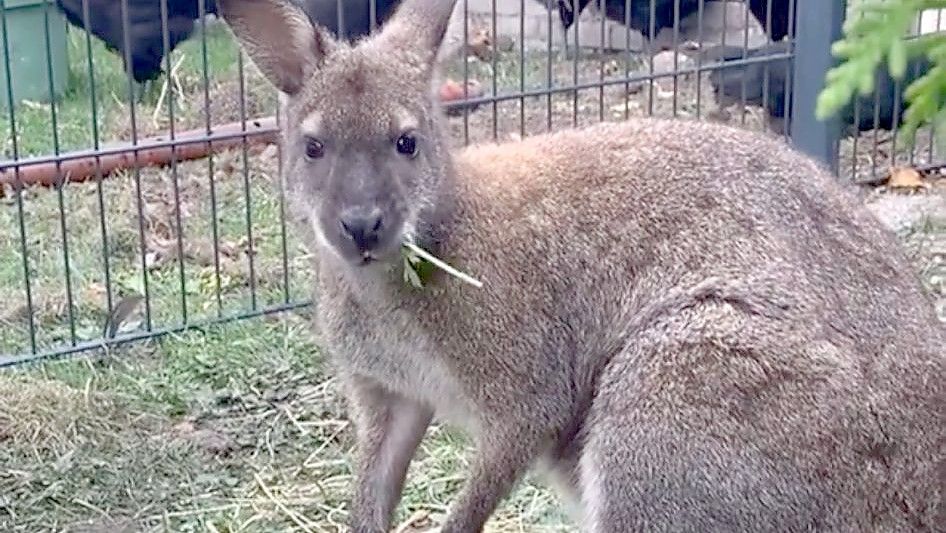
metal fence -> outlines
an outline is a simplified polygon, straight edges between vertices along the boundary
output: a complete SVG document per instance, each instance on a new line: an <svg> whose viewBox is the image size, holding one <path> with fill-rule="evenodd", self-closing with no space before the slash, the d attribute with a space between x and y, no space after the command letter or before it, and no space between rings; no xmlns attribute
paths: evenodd
<svg viewBox="0 0 946 533"><path fill-rule="evenodd" d="M59 0L0 0L1 79L0 153L0 366L112 347L190 329L305 307L308 301L307 254L294 237L280 188L275 95L237 48L224 23L207 15L216 9L212 0ZM572 126L652 114L738 122L750 128L774 130L802 149L832 165L846 179L871 180L900 160L933 166L937 161L931 134L905 152L894 134L864 126L856 136L845 132L869 112L879 127L886 118L880 89L870 110L857 105L846 121L816 122L813 111L825 70L831 66L830 43L838 37L845 10L843 1L808 0L714 1L596 0L579 13L580 2L533 0L459 0L444 67L449 79L442 91L454 137L461 143L514 138ZM182 41L181 17L190 17L194 33ZM117 50L109 50L98 36L110 34ZM773 44L771 35L787 32L787 40ZM370 11L375 23L383 1L379 1ZM901 98L900 84L894 84L893 98ZM781 16L788 28L776 30Z"/></svg>

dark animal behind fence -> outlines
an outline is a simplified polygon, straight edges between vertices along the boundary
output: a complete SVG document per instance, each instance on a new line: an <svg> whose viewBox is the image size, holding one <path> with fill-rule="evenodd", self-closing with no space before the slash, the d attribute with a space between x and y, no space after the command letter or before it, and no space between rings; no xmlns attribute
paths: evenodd
<svg viewBox="0 0 946 533"><path fill-rule="evenodd" d="M297 5L301 6L310 20L331 31L335 36L339 36L351 41L367 35L373 26L381 26L390 16L396 7L400 4L400 0L346 0L341 3L343 7L340 17L338 8L339 4L338 0L293 0ZM371 3L375 4L373 14Z"/></svg>
<svg viewBox="0 0 946 533"><path fill-rule="evenodd" d="M675 22L698 13L702 2L705 6L705 0L576 0L557 0L560 20L565 30L569 29L588 5L603 5L603 11L607 19L629 26L647 36L656 36L662 29L673 28ZM753 15L768 31L773 41L780 41L789 34L791 4L798 0L749 0L749 8ZM655 15L651 21L651 9Z"/></svg>
<svg viewBox="0 0 946 533"><path fill-rule="evenodd" d="M795 7L797 4L798 0L748 0L749 10L753 15L762 25L766 30L772 41L780 41L791 34L793 29L790 22L793 18Z"/></svg>
<svg viewBox="0 0 946 533"><path fill-rule="evenodd" d="M651 0L639 0L628 2L624 0L607 0L599 4L599 0L558 0L558 7L560 19L565 30L569 29L584 10L590 4L603 5L603 12L608 19L621 23L627 23L632 28L646 35L650 35L651 23ZM654 0L653 5L655 15L653 23L654 27L653 33L654 37L662 28L672 28L676 18L682 19L699 9L700 0ZM679 15L675 15L675 4L679 2Z"/></svg>
<svg viewBox="0 0 946 533"><path fill-rule="evenodd" d="M110 49L117 52L124 59L130 59L130 65L125 64L135 81L140 83L156 79L162 72L162 62L165 55L164 32L161 0L57 0L57 5L70 23L80 28L87 29ZM195 28L195 20L200 17L200 4L195 0L167 0L167 19L168 51L175 49L178 44L191 36ZM216 14L216 0L205 0L204 11L208 14ZM128 24L127 37L123 29L125 19ZM87 9L88 21L85 15Z"/></svg>
<svg viewBox="0 0 946 533"><path fill-rule="evenodd" d="M789 116L792 75L791 58L783 58L760 63L755 63L712 70L709 77L717 103L723 107L743 102L743 94L746 104L764 107L773 123L774 129L781 129L779 121ZM904 89L913 81L923 75L931 66L927 58L919 57L910 61L904 79L898 82L892 78L886 66L880 66L875 73L874 92L865 96L859 96L840 112L840 120L849 130L866 131L878 128L888 130L899 128L905 108L903 96ZM703 55L704 61L728 61L749 58L759 58L777 54L785 54L790 51L788 42L772 43L747 51L740 47L730 46L721 46L710 49Z"/></svg>
<svg viewBox="0 0 946 533"><path fill-rule="evenodd" d="M165 51L162 0L57 0L57 5L71 24L83 29L87 28L109 48L125 58L127 41L127 55L132 65L126 66L135 81L140 83L156 79L162 74L165 55L191 36L202 13L198 0L167 0L167 23L168 45ZM379 26L387 19L400 0L343 0L341 17L338 12L339 0L294 0L312 20L327 28L335 35L342 35L347 39L352 40L368 34L372 26L371 2L375 2L374 19ZM217 14L216 0L205 0L203 14ZM122 28L126 10L129 31L126 38ZM85 20L83 2L87 2L88 26Z"/></svg>

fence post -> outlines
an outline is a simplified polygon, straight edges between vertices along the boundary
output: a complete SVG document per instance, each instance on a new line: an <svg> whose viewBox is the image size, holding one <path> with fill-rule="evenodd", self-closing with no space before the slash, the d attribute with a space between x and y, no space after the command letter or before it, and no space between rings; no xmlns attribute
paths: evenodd
<svg viewBox="0 0 946 533"><path fill-rule="evenodd" d="M846 0L796 0L796 25L794 49L791 118L791 136L793 144L802 151L826 164L833 170L837 170L838 144L840 136L840 124L837 116L821 122L815 118L815 109L818 96L823 87L826 72L836 64L830 50L832 43L840 38L842 24L846 9Z"/></svg>

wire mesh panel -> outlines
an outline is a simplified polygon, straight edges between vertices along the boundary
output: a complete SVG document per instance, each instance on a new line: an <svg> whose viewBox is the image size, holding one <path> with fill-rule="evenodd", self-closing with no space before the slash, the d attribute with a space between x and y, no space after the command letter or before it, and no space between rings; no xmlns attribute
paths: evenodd
<svg viewBox="0 0 946 533"><path fill-rule="evenodd" d="M44 23L37 34L50 43L49 21L65 15L69 22L66 36L68 63L64 72L49 72L49 92L20 98L7 83L2 120L5 160L0 166L4 200L11 208L4 211L5 234L0 243L6 261L0 346L4 363L78 351L163 334L218 321L262 314L302 305L307 294L294 284L292 272L305 272L304 261L287 231L277 176L278 154L274 147L257 142L274 140L276 97L257 72L247 68L227 28L214 18L214 2L61 0L58 4L37 1ZM7 79L17 78L17 50L36 44L4 30L3 46ZM4 29L18 23L6 1L1 12ZM57 75L67 78L67 89L60 95L51 92Z"/></svg>
<svg viewBox="0 0 946 533"><path fill-rule="evenodd" d="M0 217L0 365L101 348L226 321L303 307L308 304L309 260L288 217L279 177L278 104L275 92L240 51L211 0L0 0L4 80L15 79L23 65L15 57L25 47L44 50L45 91L23 97L7 82L0 103L2 211ZM439 91L457 144L513 139L563 128L650 115L724 121L788 136L791 113L795 0L712 1L708 0L459 0L441 59L445 79ZM349 39L361 38L383 24L399 3L391 0L293 0L315 21ZM883 169L879 157L856 156L845 166L855 176ZM33 31L13 33L22 3L36 12ZM864 134L841 143L841 151L862 154ZM908 156L932 162L935 155L931 147ZM883 144L874 136L875 154ZM61 52L55 47L65 32Z"/></svg>
<svg viewBox="0 0 946 533"><path fill-rule="evenodd" d="M904 79L893 79L883 65L875 73L874 89L871 94L859 97L841 113L844 129L840 145L842 165L840 171L842 176L864 183L879 182L887 178L890 167L911 166L931 169L942 168L946 155L938 149L936 137L931 127L921 128L914 139L905 139L897 132L903 121L906 101L904 93L907 87L932 67L927 57L916 57L908 63ZM923 34L946 31L946 23L943 10L924 11L917 19L906 39L911 40Z"/></svg>

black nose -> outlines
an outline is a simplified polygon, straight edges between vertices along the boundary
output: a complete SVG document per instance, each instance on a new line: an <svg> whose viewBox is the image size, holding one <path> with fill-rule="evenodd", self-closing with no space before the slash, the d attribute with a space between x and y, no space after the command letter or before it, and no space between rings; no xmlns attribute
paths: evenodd
<svg viewBox="0 0 946 533"><path fill-rule="evenodd" d="M368 251L377 246L380 234L383 224L380 210L376 209L354 209L345 211L340 218L340 222L343 230L354 242L360 251Z"/></svg>

